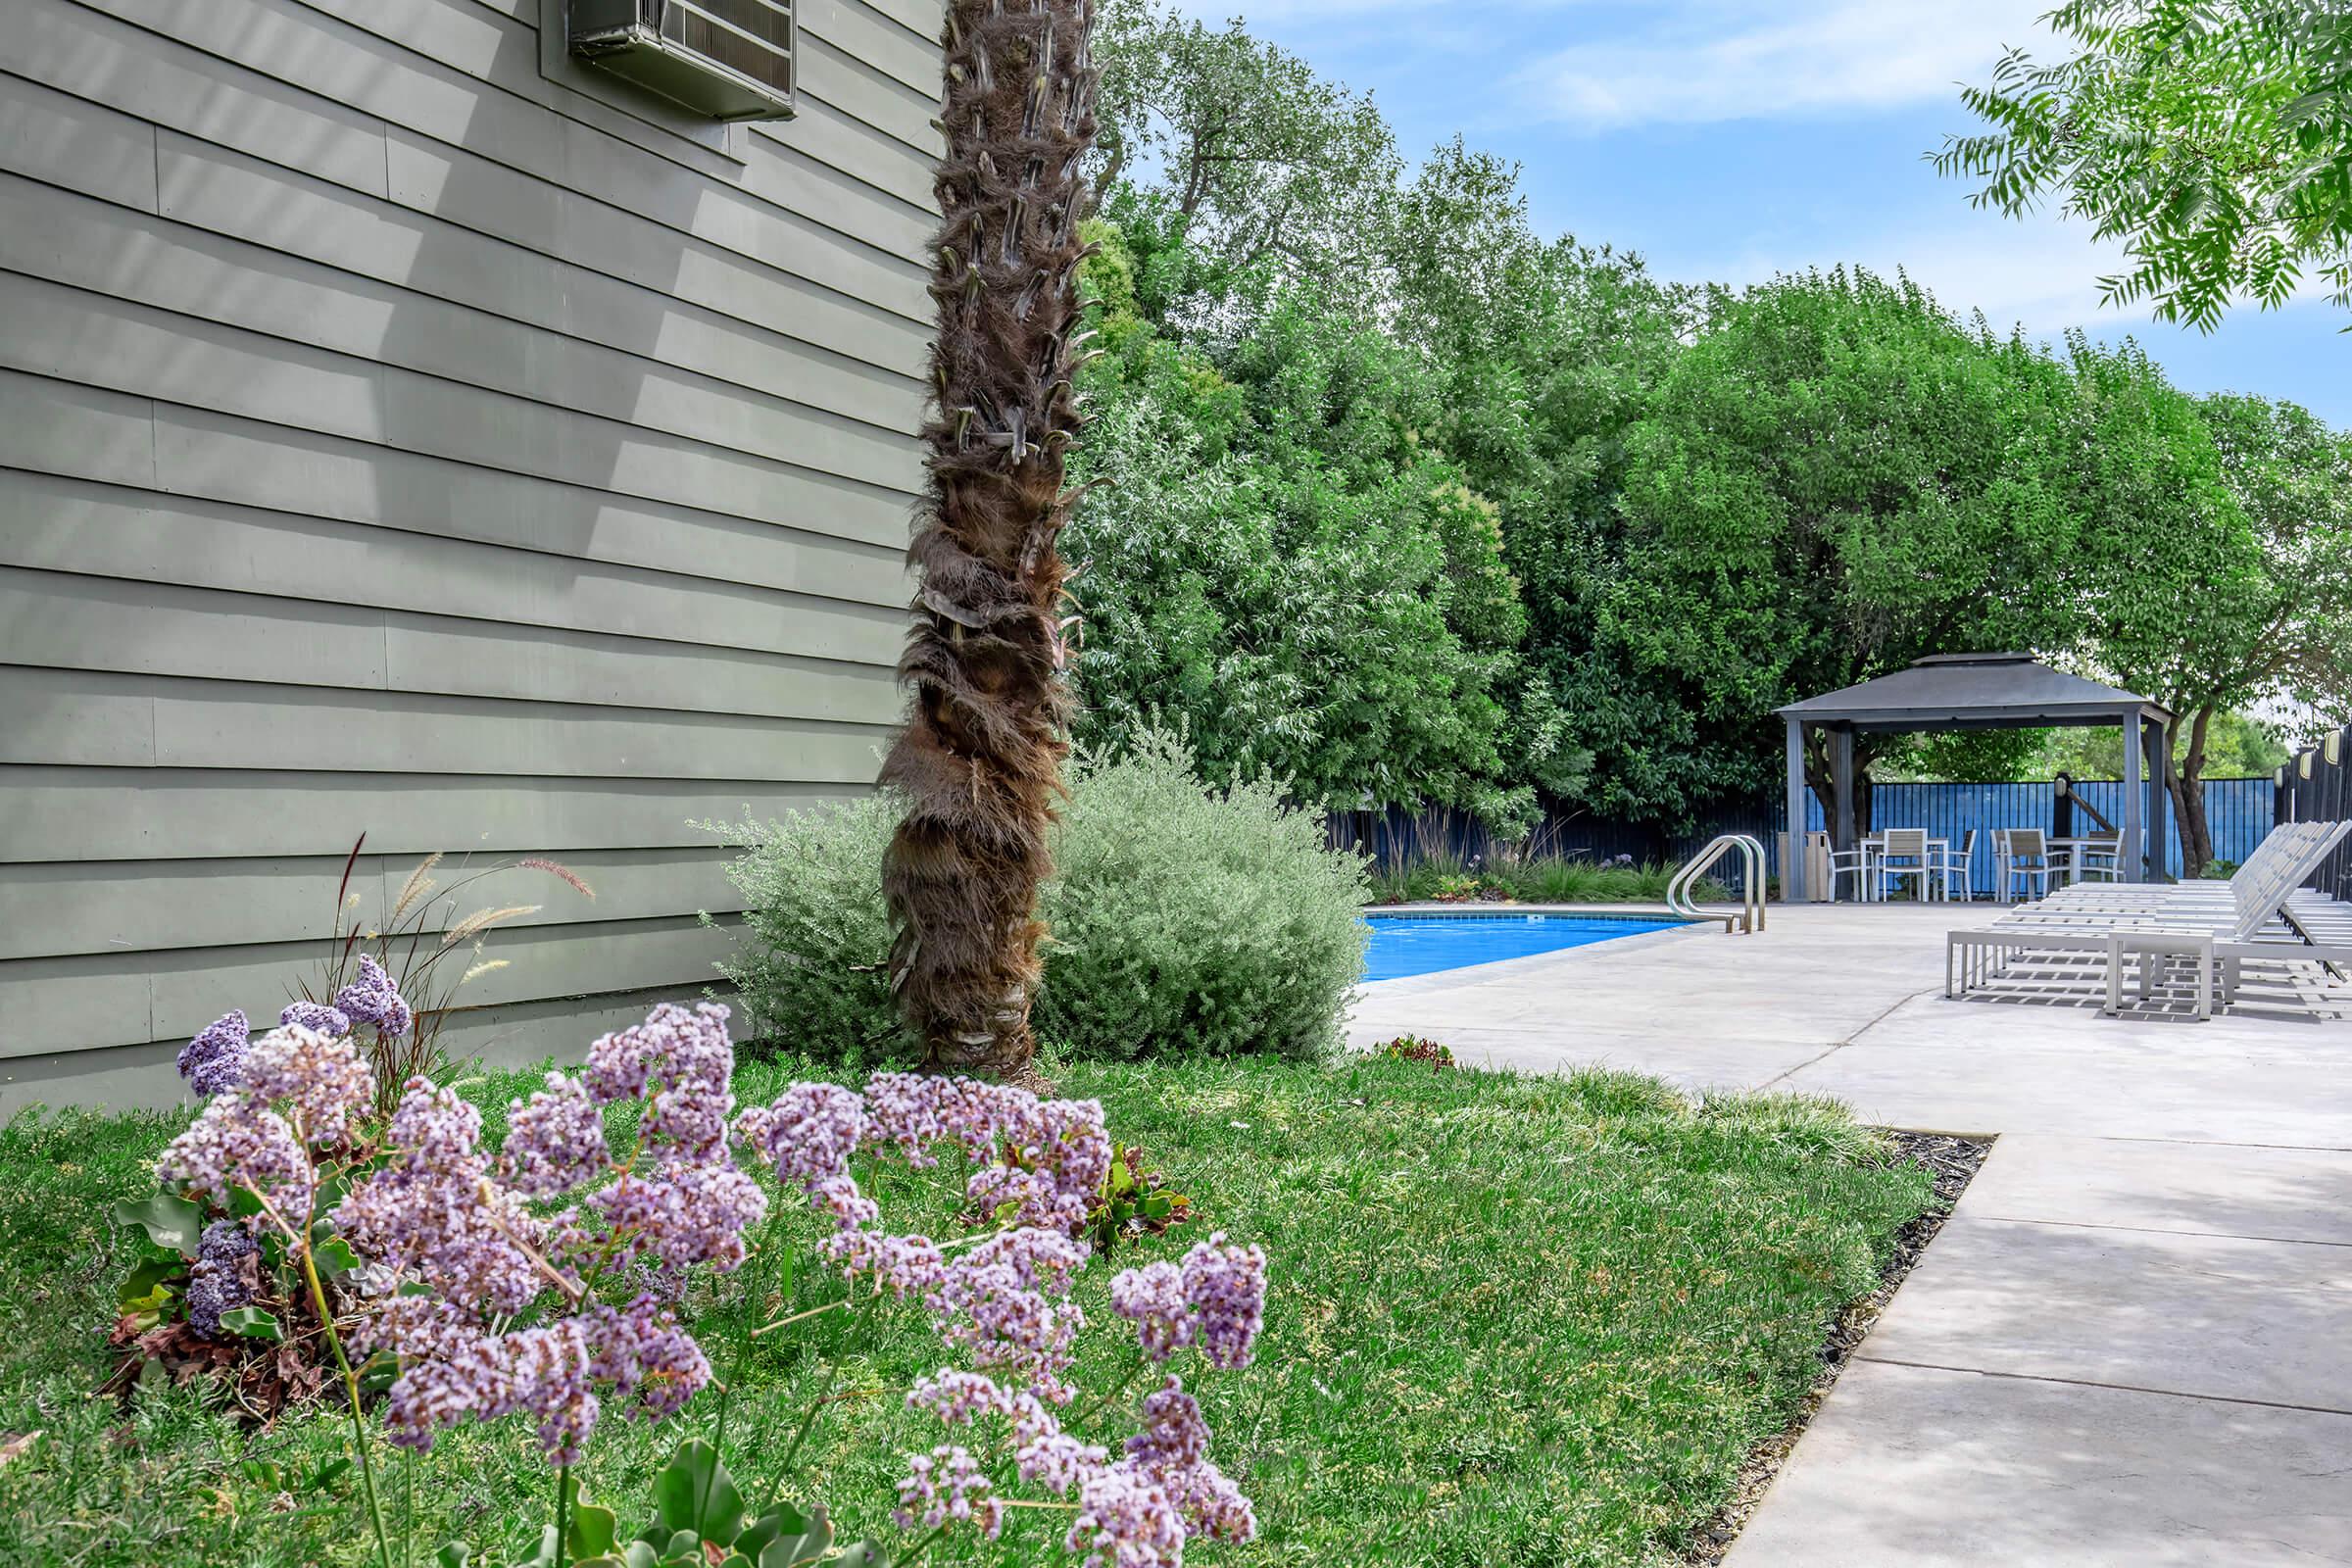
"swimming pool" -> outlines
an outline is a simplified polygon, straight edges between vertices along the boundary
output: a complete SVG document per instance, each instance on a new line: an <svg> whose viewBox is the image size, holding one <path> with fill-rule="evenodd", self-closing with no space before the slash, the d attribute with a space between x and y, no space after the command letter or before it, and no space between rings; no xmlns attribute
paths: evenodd
<svg viewBox="0 0 2352 1568"><path fill-rule="evenodd" d="M1673 928L1689 922L1655 916L1513 911L1453 914L1369 914L1366 920L1371 929L1364 979L1370 982L1429 973L1578 947L1641 933Z"/></svg>

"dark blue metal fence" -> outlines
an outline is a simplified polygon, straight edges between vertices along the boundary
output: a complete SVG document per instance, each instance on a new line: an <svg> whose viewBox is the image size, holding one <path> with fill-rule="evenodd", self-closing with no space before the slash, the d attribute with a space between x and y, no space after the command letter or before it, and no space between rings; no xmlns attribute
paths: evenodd
<svg viewBox="0 0 2352 1568"><path fill-rule="evenodd" d="M1872 784L1871 828L1923 828L1957 847L1973 827L1979 835L1971 869L1972 886L1984 892L1993 885L1992 829L2029 828L2055 831L2056 796L2052 782ZM2242 862L2273 825L2274 780L2266 777L2206 779L2202 786L2215 859ZM2123 787L2119 781L2079 781L2075 787L2080 797L2114 825L2122 825ZM2167 802L2166 874L2180 876L2183 862L2178 825ZM1825 827L1818 800L1809 802L1809 830ZM2093 830L2098 825L2080 812L2074 825L2079 833Z"/></svg>
<svg viewBox="0 0 2352 1568"><path fill-rule="evenodd" d="M2278 821L2342 821L2352 809L2352 724L2330 731L2318 745L2301 750L2278 774L2277 810ZM2352 898L2352 844L2341 846L2308 879L2306 885L2336 898Z"/></svg>
<svg viewBox="0 0 2352 1568"><path fill-rule="evenodd" d="M1980 833L1971 878L1979 891L1989 891L1993 882L1992 828L2054 828L2056 795L2051 781L1980 784L1956 783L1871 784L1872 828L1919 827L1958 845L1971 827ZM1777 804L1717 811L1707 826L1690 833L1667 833L1653 826L1618 823L1578 815L1557 815L1539 828L1533 849L1601 860L1628 854L1638 861L1683 860L1719 833L1742 831L1763 840L1776 877L1785 813ZM1414 812L1394 807L1382 811L1334 812L1329 831L1334 843L1361 843L1381 865L1391 867L1436 853L1463 859L1493 854L1492 837L1473 818L1451 808ZM2216 860L2241 862L2258 846L2274 821L2276 781L2265 777L2205 779L2203 792ZM2122 822L2122 784L2116 781L2081 781L2075 790L2113 824ZM2180 875L2183 864L2178 828L2168 805L2167 874ZM1820 802L1808 796L1808 831L1826 828ZM2090 831L2097 825L2079 813L2077 831Z"/></svg>

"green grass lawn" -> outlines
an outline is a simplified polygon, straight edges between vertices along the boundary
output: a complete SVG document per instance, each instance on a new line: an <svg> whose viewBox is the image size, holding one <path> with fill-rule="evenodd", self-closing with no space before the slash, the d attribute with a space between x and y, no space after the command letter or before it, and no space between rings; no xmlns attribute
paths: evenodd
<svg viewBox="0 0 2352 1568"><path fill-rule="evenodd" d="M1618 1075L1535 1078L1362 1060L1334 1067L1233 1062L1062 1069L1061 1092L1103 1100L1115 1137L1142 1145L1195 1200L1200 1219L1121 1258L1174 1255L1213 1226L1264 1246L1273 1260L1266 1328L1254 1368L1190 1377L1217 1433L1216 1455L1257 1501L1260 1542L1187 1553L1200 1564L1664 1564L1720 1503L1749 1445L1784 1426L1817 1371L1824 1327L1842 1302L1872 1287L1891 1234L1925 1203L1929 1185L1835 1109L1791 1099L1725 1100L1696 1109L1653 1082ZM0 1562L104 1565L360 1563L370 1555L348 1473L316 1492L303 1485L348 1433L330 1410L242 1427L205 1388L141 1391L126 1409L90 1392L106 1371L113 1281L131 1255L106 1218L114 1198L145 1191L144 1166L174 1127L172 1117L67 1114L0 1131L0 1436L42 1434L0 1469ZM735 1395L727 1447L737 1473L765 1482L831 1360L848 1389L897 1389L945 1359L926 1326L908 1310L824 1315L760 1341ZM544 1518L549 1478L522 1424L453 1433L425 1459L387 1466L392 1520L413 1513L418 1561L455 1536L517 1559ZM883 1393L831 1406L790 1490L824 1497L847 1528L882 1531L902 1451L928 1449L941 1430ZM714 1418L709 1390L675 1422L654 1429L607 1417L585 1468L587 1491L636 1518L661 1453ZM1057 1515L1017 1509L995 1545L952 1537L926 1562L1029 1565L1059 1560ZM1104 1388L1131 1358L1098 1265L1080 1294L1095 1324L1081 1381ZM887 1222L950 1230L949 1200L900 1168L879 1183ZM744 1308L711 1306L701 1336L724 1374ZM745 1100L772 1095L786 1071L753 1064L738 1075ZM803 1277L792 1303L814 1305L842 1294L824 1277ZM500 1103L527 1079L488 1082L479 1097ZM761 1321L784 1304L765 1285Z"/></svg>

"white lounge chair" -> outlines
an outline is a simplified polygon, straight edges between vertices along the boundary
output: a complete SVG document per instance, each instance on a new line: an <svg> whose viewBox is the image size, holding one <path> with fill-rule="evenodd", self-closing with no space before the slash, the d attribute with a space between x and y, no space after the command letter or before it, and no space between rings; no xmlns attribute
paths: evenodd
<svg viewBox="0 0 2352 1568"><path fill-rule="evenodd" d="M2137 960L2141 995L2149 995L2159 965L2177 956L2191 959L2197 968L2191 997L2198 1018L2212 1011L2217 973L2223 1002L2234 1001L2247 960L2352 963L2352 930L2315 932L2313 923L2291 917L2287 906L2298 888L2352 831L2348 823L2289 823L2277 828L2228 883L2084 885L2012 911L1986 929L1948 933L1946 996L1958 997L2019 972L2034 975L2037 990L2065 989L2076 976L2086 978L2094 960L2106 1010L2118 1011L2125 966Z"/></svg>

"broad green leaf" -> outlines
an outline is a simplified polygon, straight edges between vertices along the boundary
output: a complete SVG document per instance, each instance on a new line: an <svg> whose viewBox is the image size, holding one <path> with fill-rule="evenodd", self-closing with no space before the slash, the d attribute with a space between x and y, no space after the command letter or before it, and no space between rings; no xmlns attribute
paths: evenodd
<svg viewBox="0 0 2352 1568"><path fill-rule="evenodd" d="M201 1210L195 1202L161 1190L140 1200L119 1200L112 1207L117 1223L141 1228L153 1243L191 1259L196 1255L203 1226Z"/></svg>
<svg viewBox="0 0 2352 1568"><path fill-rule="evenodd" d="M118 1290L118 1302L121 1310L127 1313L159 1310L172 1294L164 1282L187 1267L184 1258L172 1256L152 1258L133 1268L121 1283Z"/></svg>
<svg viewBox="0 0 2352 1568"><path fill-rule="evenodd" d="M266 1309L250 1305L234 1308L222 1313L220 1321L223 1329L238 1336L256 1338L274 1343L282 1342L284 1338L282 1327L276 1317Z"/></svg>
<svg viewBox="0 0 2352 1568"><path fill-rule="evenodd" d="M819 1560L834 1543L834 1531L823 1504L814 1504L806 1513L787 1504L763 1516L737 1544L753 1557L758 1568L791 1568ZM755 1531L760 1532L758 1545L746 1545Z"/></svg>
<svg viewBox="0 0 2352 1568"><path fill-rule="evenodd" d="M869 1540L853 1544L832 1561L832 1568L890 1568L891 1560L885 1548Z"/></svg>
<svg viewBox="0 0 2352 1568"><path fill-rule="evenodd" d="M464 1543L454 1541L446 1544L436 1552L433 1560L437 1568L476 1568L471 1548Z"/></svg>
<svg viewBox="0 0 2352 1568"><path fill-rule="evenodd" d="M566 1540L569 1553L575 1560L609 1556L616 1550L617 1520L613 1509L589 1502L580 1492L579 1481L576 1475L569 1480L571 1498Z"/></svg>
<svg viewBox="0 0 2352 1568"><path fill-rule="evenodd" d="M673 1530L693 1530L702 1540L729 1546L743 1529L745 1501L714 1448L703 1439L691 1439L681 1444L666 1466L656 1476L653 1489L658 1518ZM665 1555L677 1555L674 1546Z"/></svg>
<svg viewBox="0 0 2352 1568"><path fill-rule="evenodd" d="M334 1237L315 1245L313 1251L314 1261L322 1279L333 1280L357 1270L361 1265L360 1259L347 1241L339 1237Z"/></svg>

